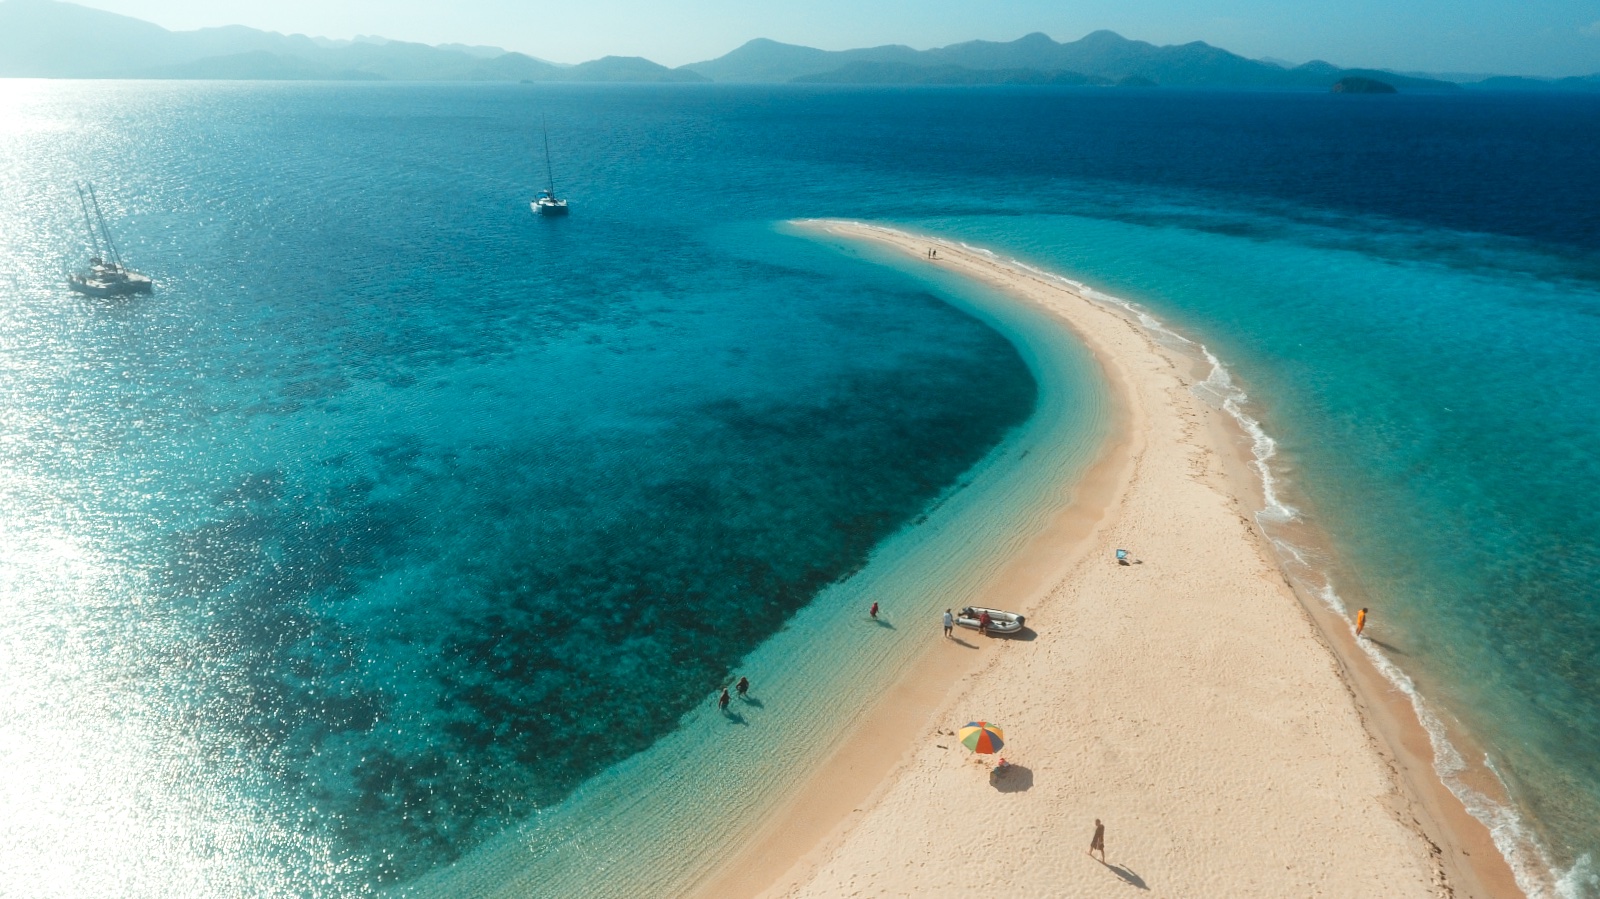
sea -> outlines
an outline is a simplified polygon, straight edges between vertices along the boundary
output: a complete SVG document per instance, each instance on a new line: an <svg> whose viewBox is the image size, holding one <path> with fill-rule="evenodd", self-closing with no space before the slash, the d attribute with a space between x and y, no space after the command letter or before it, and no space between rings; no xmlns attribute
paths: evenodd
<svg viewBox="0 0 1600 899"><path fill-rule="evenodd" d="M1213 370L1197 388L1251 433L1267 500L1257 515L1310 595L1339 611L1370 607L1368 650L1429 725L1440 775L1487 825L1530 896L1600 898L1600 141L1600 96L1475 93L1388 96L1089 88L95 82L0 80L0 722L0 894L30 897L668 895L695 881L844 741L878 695L938 633L938 617L1039 521L1044 488L1087 470L1109 431L1108 392L1087 352L1029 311L916 260L819 236L794 220L847 217L954 240L1067 280L1204 350ZM65 288L92 250L78 184L92 182L118 253L158 284L151 296L91 300ZM535 218L527 203L546 180L543 135L570 218ZM752 692L719 711L716 692L741 675Z"/></svg>

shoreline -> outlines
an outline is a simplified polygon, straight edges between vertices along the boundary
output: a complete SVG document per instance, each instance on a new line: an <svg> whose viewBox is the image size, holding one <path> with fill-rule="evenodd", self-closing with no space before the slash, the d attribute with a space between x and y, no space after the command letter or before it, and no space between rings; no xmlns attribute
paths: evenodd
<svg viewBox="0 0 1600 899"><path fill-rule="evenodd" d="M1150 832L1154 857L1110 870L1127 883L1175 894L1298 895L1308 888L1368 886L1386 893L1466 897L1522 895L1483 823L1470 815L1433 769L1430 738L1412 707L1362 653L1343 619L1285 572L1253 511L1266 507L1270 485L1250 475L1257 462L1241 422L1196 397L1191 387L1206 380L1205 359L1161 343L1128 311L1085 296L1066 282L949 242L859 222L800 222L801 227L920 255L937 246L940 268L1042 309L1088 347L1112 388L1117 426L1077 496L1052 516L1079 515L1076 532L1046 528L1012 564L1046 544L1058 549L1049 570L1035 570L1032 588L1002 579L1000 606L1030 612L1030 624L1090 613L1114 619L1116 609L1095 606L1094 595L1136 580L1169 618L1174 571L1103 565L1118 540L1138 545L1145 535L1127 529L1130 517L1154 525L1143 506L1154 480L1171 489L1186 480L1203 488L1192 524L1214 529L1227 518L1233 533L1211 551L1237 554L1224 593L1249 584L1264 604L1239 616L1272 617L1278 630L1255 634L1253 653L1274 657L1273 665L1239 681L1225 697L1254 690L1274 714L1225 736L1190 731L1193 703L1155 701L1130 735L1137 742L1146 728L1184 739L1176 758L1130 772L1143 788L1123 796L1113 832L1129 833L1129 811L1178 826L1186 816L1208 849L1221 849L1215 831L1228 831L1249 855L1266 854L1278 862L1270 873L1244 861L1247 872L1207 860L1196 873L1182 833ZM1039 852L1075 856L1083 822L1065 823L1055 803L1031 801L1056 779L1058 791L1086 778L1066 763L1090 757L1029 745L1026 729L1007 731L1029 784L1013 792L973 786L983 769L943 732L980 712L994 692L1055 678L1045 693L1062 702L1012 702L1004 722L1073 718L1081 728L1063 736L1091 749L1106 741L1088 723L1125 731L1127 722L1081 699L1085 684L1060 630L1041 627L1037 642L1009 644L963 665L936 643L918 660L915 691L899 685L866 714L864 745L837 753L737 851L697 885L691 895L821 896L841 892L939 893L988 867L948 860L994 838L951 821L940 784L972 801L1008 807L1006 826L1017 816ZM1200 777L1202 784L1232 788L1202 800L1179 777L1169 784L1180 796L1145 795L1162 767L1193 776L1196 762L1253 769L1254 778ZM1209 632L1218 613L1229 620L1244 599L1201 600L1210 671L1248 670ZM1058 875L1042 874L1052 891L1102 890L1117 879L1067 861ZM1194 685L1195 667L1189 663L1163 675L1190 687L1203 707L1231 704ZM1038 890L1039 879L1011 883L1012 871L994 871L976 883ZM1109 761L1098 774L1130 775L1113 744ZM1238 718L1262 715L1246 695L1229 708ZM1136 678L1150 673L1111 665L1095 673ZM1081 781L1058 800L1105 792ZM1297 680L1286 694L1277 680L1298 664ZM1279 741L1260 738L1284 721L1291 723ZM1180 556L1189 535L1177 534L1169 556ZM1264 781L1274 801L1256 807ZM1255 755L1274 756L1267 768L1248 762ZM1100 662L1130 662L1112 651Z"/></svg>
<svg viewBox="0 0 1600 899"><path fill-rule="evenodd" d="M772 895L775 885L797 885L796 874L819 867L827 849L835 845L894 782L897 774L911 759L919 736L939 712L959 696L973 677L1002 661L998 653L963 651L980 647L983 637L957 630L958 641L929 641L908 670L864 714L849 743L830 755L761 826L739 851L685 894L693 899ZM1062 558L1062 546L1073 564L1080 564L1122 491L1130 462L1129 443L1137 435L1125 407L1113 402L1111 426L1097 458L1076 482L1066 485L1061 501L1045 522L966 602L975 605L1030 609L1012 600L1048 589ZM1008 638L990 638L990 650L1009 644Z"/></svg>

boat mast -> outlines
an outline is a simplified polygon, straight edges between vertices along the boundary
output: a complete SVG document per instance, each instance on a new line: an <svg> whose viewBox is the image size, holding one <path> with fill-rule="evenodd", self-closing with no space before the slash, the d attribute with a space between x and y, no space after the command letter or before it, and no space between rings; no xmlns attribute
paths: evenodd
<svg viewBox="0 0 1600 899"><path fill-rule="evenodd" d="M80 200L80 205L84 218L86 227L91 244L91 255L95 258L101 258L101 252L98 237L88 207L82 183L75 184Z"/></svg>
<svg viewBox="0 0 1600 899"><path fill-rule="evenodd" d="M95 215L99 223L100 229L106 244L118 269L123 268L123 264L118 251L111 237L102 213L91 181L88 185L89 196L95 211Z"/></svg>
<svg viewBox="0 0 1600 899"><path fill-rule="evenodd" d="M546 157L547 169L547 182L548 192L551 198L554 199L553 172L548 141L548 134L544 117L541 115L541 129L543 133L544 147Z"/></svg>

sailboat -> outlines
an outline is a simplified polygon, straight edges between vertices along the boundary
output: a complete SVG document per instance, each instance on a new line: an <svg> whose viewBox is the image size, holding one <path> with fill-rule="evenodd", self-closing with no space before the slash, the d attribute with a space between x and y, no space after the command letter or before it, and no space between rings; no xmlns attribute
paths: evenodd
<svg viewBox="0 0 1600 899"><path fill-rule="evenodd" d="M76 186L90 241L91 255L87 269L68 275L69 287L73 290L90 296L105 297L151 292L154 284L149 277L131 270L125 266L107 227L92 184L88 184L86 196L84 185Z"/></svg>
<svg viewBox="0 0 1600 899"><path fill-rule="evenodd" d="M544 135L544 146L547 168L547 188L539 192L530 205L535 214L542 216L568 216L568 200L557 198L554 191L553 177L547 132L542 121L541 126Z"/></svg>

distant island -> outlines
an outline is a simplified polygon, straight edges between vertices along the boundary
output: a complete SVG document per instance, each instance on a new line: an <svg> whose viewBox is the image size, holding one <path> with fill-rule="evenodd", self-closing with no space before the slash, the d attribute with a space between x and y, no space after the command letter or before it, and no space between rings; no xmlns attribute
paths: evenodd
<svg viewBox="0 0 1600 899"><path fill-rule="evenodd" d="M1032 85L1329 90L1369 92L1334 86L1369 81L1408 91L1454 91L1462 89L1600 91L1600 74L1559 79L1487 75L1474 80L1342 67L1318 60L1296 65L1246 58L1202 42L1160 46L1101 30L1065 44L1037 32L1009 42L973 41L921 51L899 44L834 52L757 38L716 59L670 68L644 58L612 56L568 66L496 47L449 44L435 46L370 37L338 40L262 31L239 26L173 32L148 22L57 0L0 0L0 77L268 80L343 80L628 83L683 83L694 82L892 85Z"/></svg>
<svg viewBox="0 0 1600 899"><path fill-rule="evenodd" d="M1394 94L1398 92L1396 87L1391 84L1377 79L1354 76L1350 76L1341 79L1332 86L1331 91L1335 93L1370 94Z"/></svg>

